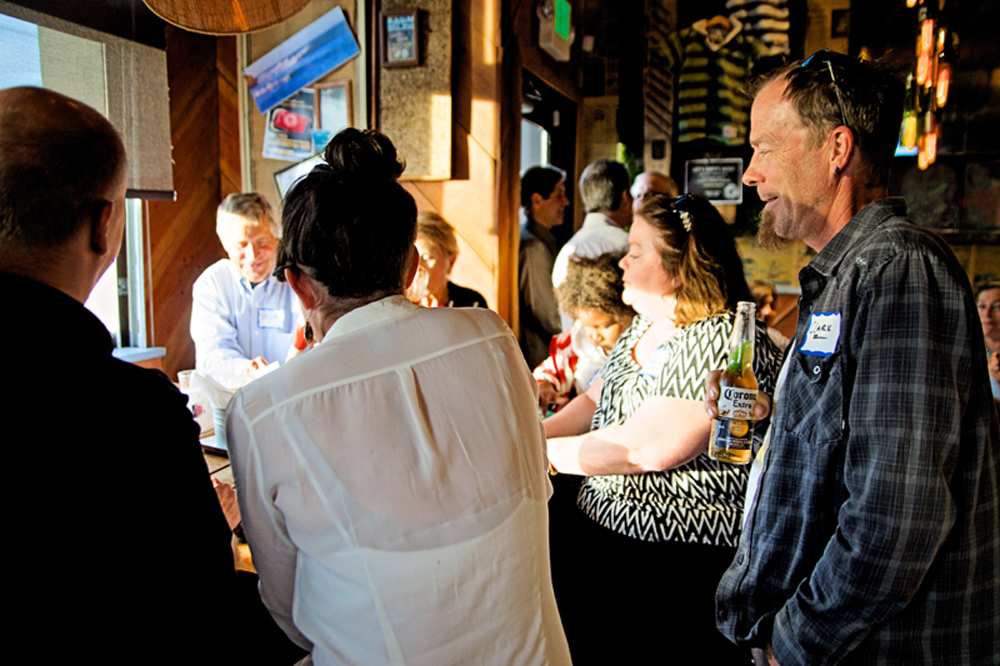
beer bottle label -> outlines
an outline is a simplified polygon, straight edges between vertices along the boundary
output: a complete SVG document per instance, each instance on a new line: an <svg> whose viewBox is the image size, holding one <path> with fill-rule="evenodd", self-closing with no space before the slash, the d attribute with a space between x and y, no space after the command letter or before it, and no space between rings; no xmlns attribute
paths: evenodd
<svg viewBox="0 0 1000 666"><path fill-rule="evenodd" d="M730 386L724 386L721 390L721 394L717 403L718 412L720 417L747 420L751 419L753 407L757 397L757 390Z"/></svg>

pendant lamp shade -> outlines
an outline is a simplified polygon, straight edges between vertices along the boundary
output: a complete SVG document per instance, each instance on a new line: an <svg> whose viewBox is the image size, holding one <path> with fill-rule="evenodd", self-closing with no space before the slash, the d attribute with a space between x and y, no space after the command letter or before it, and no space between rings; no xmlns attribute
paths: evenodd
<svg viewBox="0 0 1000 666"><path fill-rule="evenodd" d="M166 21L184 29L195 32L216 35L232 35L251 32L266 28L285 20L305 7L310 0L144 0L145 4L157 15Z"/></svg>

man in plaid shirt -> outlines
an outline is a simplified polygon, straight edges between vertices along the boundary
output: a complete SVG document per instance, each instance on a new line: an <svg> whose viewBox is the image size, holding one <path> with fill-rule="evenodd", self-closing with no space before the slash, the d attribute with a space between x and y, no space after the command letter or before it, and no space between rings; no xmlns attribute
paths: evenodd
<svg viewBox="0 0 1000 666"><path fill-rule="evenodd" d="M998 508L998 424L990 393L983 337L966 275L943 241L906 220L903 201L886 197L886 180L901 117L902 86L874 65L825 51L776 72L759 86L751 113L752 160L743 178L765 201L760 233L762 244L800 238L818 254L799 274L802 291L796 335L778 381L770 429L750 480L744 526L737 554L717 589L717 620L720 630L736 643L753 647L758 664L882 663L891 664L1000 664L1000 512ZM718 375L709 378L705 404L714 415ZM765 395L757 404L757 416L765 415L770 407Z"/></svg>

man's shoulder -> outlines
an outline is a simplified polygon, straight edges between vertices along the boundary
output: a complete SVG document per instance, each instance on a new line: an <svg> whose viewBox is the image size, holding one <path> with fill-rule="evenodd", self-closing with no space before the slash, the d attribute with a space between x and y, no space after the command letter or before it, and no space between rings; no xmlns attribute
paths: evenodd
<svg viewBox="0 0 1000 666"><path fill-rule="evenodd" d="M608 223L600 226L584 227L577 231L566 245L574 247L573 252L579 256L593 257L603 253L619 249L624 250L628 244L628 231ZM580 252L585 252L582 256Z"/></svg>
<svg viewBox="0 0 1000 666"><path fill-rule="evenodd" d="M882 221L878 226L862 236L850 254L854 264L863 269L877 268L894 263L911 261L914 257L928 258L939 262L951 269L960 269L953 252L944 240L933 231L917 224L904 215L891 215Z"/></svg>
<svg viewBox="0 0 1000 666"><path fill-rule="evenodd" d="M184 407L187 399L162 371L140 367L134 364L112 357L107 361L106 368L107 376L103 383L114 384L123 394L122 399L135 404L149 404L155 407Z"/></svg>
<svg viewBox="0 0 1000 666"><path fill-rule="evenodd" d="M544 242L532 235L529 240L522 240L520 246L519 253L523 263L545 262L543 261L553 262L554 256Z"/></svg>
<svg viewBox="0 0 1000 666"><path fill-rule="evenodd" d="M238 276L232 268L231 262L224 258L217 261L205 268L196 280L194 284L195 288L228 283L234 283L238 280Z"/></svg>

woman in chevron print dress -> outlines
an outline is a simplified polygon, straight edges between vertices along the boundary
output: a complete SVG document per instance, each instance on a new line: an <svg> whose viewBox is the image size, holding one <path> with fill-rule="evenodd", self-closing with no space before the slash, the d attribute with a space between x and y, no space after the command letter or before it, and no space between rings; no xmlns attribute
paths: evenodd
<svg viewBox="0 0 1000 666"><path fill-rule="evenodd" d="M687 195L671 200L659 195L645 203L633 219L627 255L622 259L625 288L622 298L638 312L590 389L545 422L550 462L558 472L584 476L576 502L581 516L553 515L552 563L557 598L575 663L665 663L744 664L749 657L727 642L715 629L714 590L736 551L748 468L710 460L705 452L710 423L701 403L706 372L723 367L737 300L752 300L732 236L715 208L703 198ZM782 356L761 325L756 332L754 370L763 391L772 390ZM766 428L758 424L756 438L762 437Z"/></svg>

